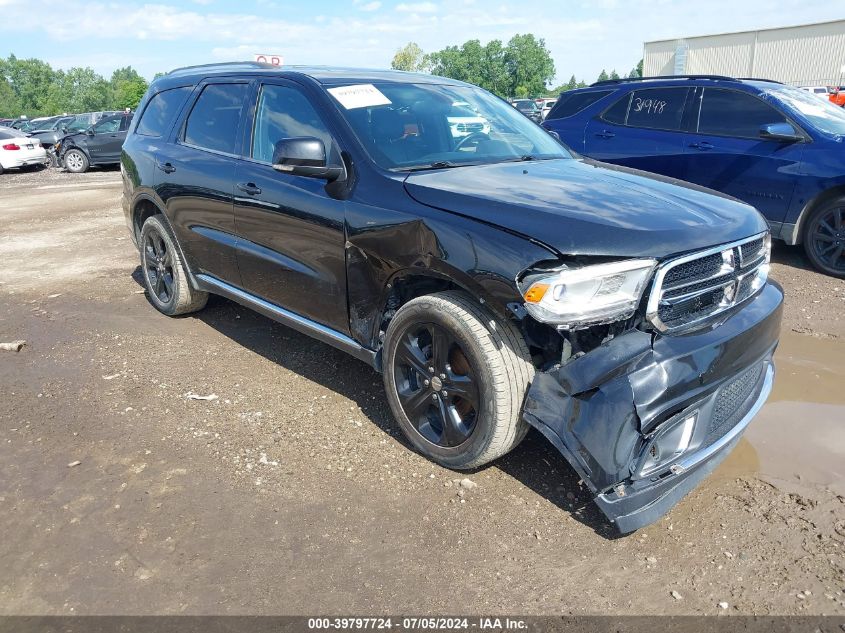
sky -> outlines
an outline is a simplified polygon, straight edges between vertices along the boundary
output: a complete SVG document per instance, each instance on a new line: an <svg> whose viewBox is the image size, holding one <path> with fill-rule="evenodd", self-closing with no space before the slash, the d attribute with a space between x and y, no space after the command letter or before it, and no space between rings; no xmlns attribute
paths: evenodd
<svg viewBox="0 0 845 633"><path fill-rule="evenodd" d="M649 0L577 0L558 2L551 0L241 0L181 0L170 2L99 2L95 0L0 0L0 56L39 57L57 68L89 66L107 77L117 67L131 65L148 79L158 72L185 65L252 59L256 53L283 54L285 63L388 68L396 49L413 40L428 52L471 39L506 41L516 33L531 33L545 40L555 62L558 84L572 76L593 82L602 69L628 73L641 58L644 41L800 24L845 18L845 0L751 0Z"/></svg>

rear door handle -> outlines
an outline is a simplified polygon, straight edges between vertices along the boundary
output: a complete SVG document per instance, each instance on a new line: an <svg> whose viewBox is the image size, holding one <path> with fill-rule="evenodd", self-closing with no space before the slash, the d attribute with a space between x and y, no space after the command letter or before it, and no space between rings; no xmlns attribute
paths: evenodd
<svg viewBox="0 0 845 633"><path fill-rule="evenodd" d="M235 186L241 191L249 195L257 195L261 194L261 189L253 183L239 183Z"/></svg>
<svg viewBox="0 0 845 633"><path fill-rule="evenodd" d="M176 169L171 163L167 162L165 163L157 163L157 168L166 173L173 173Z"/></svg>
<svg viewBox="0 0 845 633"><path fill-rule="evenodd" d="M611 132L607 130L602 130L602 131L595 134L596 137L606 139L610 139L615 137L615 133Z"/></svg>
<svg viewBox="0 0 845 633"><path fill-rule="evenodd" d="M693 143L688 146L702 151L706 151L715 148L711 143L704 141L701 142Z"/></svg>

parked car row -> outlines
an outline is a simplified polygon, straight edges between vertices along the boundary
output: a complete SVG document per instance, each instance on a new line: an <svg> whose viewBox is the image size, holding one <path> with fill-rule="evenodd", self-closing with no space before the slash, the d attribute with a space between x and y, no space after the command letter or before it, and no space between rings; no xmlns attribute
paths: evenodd
<svg viewBox="0 0 845 633"><path fill-rule="evenodd" d="M813 266L826 273L845 278L845 154L842 149L845 132L845 111L809 92L773 81L709 76L690 76L602 82L563 93L542 125L569 146L587 157L694 183L752 204L767 218L772 236L790 244L802 244Z"/></svg>
<svg viewBox="0 0 845 633"><path fill-rule="evenodd" d="M132 117L132 112L104 111L61 116L14 120L0 130L6 133L13 133L37 142L45 154L44 163L61 166L72 172L83 172L93 165L115 164L119 162L120 150ZM7 165L7 169L18 165Z"/></svg>

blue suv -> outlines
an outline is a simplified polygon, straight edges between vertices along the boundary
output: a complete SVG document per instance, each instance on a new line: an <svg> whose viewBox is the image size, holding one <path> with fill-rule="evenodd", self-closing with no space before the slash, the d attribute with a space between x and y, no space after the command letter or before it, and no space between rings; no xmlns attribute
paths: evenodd
<svg viewBox="0 0 845 633"><path fill-rule="evenodd" d="M767 219L773 235L791 245L802 244L814 266L825 273L845 277L845 111L807 92L772 81L711 76L680 76L606 81L563 93L543 124L569 146L588 157L687 181L727 194L755 206Z"/></svg>

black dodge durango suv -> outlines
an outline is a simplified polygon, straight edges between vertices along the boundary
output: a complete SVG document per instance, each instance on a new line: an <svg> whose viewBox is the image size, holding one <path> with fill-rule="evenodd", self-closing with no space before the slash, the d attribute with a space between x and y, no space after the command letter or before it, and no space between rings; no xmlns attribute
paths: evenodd
<svg viewBox="0 0 845 633"><path fill-rule="evenodd" d="M574 154L507 103L477 87L441 77L396 72L271 66L244 62L180 69L153 81L134 118L122 151L123 203L129 230L138 247L149 300L162 313L175 316L203 309L209 293L220 294L351 354L382 373L388 402L409 443L430 459L453 470L478 468L515 448L532 425L553 443L591 489L601 510L624 533L654 522L713 469L733 447L771 390L783 295L768 279L770 240L765 219L750 206L694 185L585 159ZM473 109L481 124L467 134L449 123L456 104Z"/></svg>

